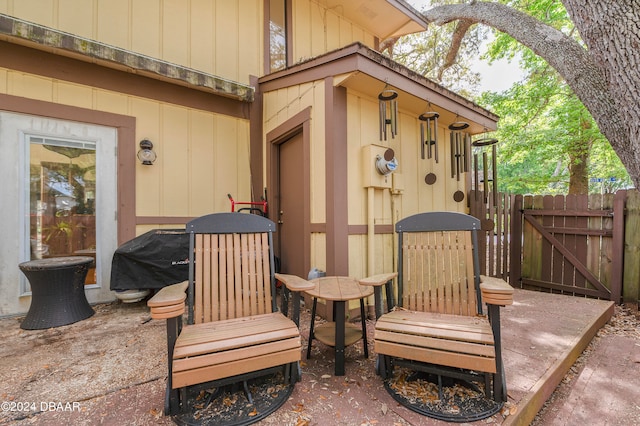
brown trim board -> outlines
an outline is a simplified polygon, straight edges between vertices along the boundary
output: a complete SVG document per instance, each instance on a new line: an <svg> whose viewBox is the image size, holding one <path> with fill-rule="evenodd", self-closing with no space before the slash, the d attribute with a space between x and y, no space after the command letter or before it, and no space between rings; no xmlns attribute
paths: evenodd
<svg viewBox="0 0 640 426"><path fill-rule="evenodd" d="M0 66L5 68L103 89L212 112L249 120L249 109L250 103L243 102L159 80L104 67L99 65L82 61L7 42L0 41Z"/></svg>

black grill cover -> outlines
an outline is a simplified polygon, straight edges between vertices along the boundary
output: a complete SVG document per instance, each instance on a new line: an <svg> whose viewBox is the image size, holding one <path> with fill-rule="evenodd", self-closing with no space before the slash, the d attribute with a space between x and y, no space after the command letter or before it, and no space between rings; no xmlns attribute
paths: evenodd
<svg viewBox="0 0 640 426"><path fill-rule="evenodd" d="M159 289L168 285L188 280L189 236L184 229L155 229L139 236L121 245L114 253L112 263L110 289L114 291L137 289Z"/></svg>

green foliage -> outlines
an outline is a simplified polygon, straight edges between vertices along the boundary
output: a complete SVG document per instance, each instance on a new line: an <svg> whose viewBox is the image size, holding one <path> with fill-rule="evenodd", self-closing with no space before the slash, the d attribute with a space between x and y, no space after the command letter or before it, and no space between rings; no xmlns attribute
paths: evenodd
<svg viewBox="0 0 640 426"><path fill-rule="evenodd" d="M413 34L400 38L393 48L392 59L406 66L424 76L465 97L472 97L479 94L480 74L472 69L472 60L480 55L480 46L489 33L489 28L473 24L462 41L455 62L440 75L440 71L445 63L455 28L457 23L453 22L440 27L432 25L424 32ZM459 3L459 0L431 0L431 6Z"/></svg>
<svg viewBox="0 0 640 426"><path fill-rule="evenodd" d="M444 63L449 50L456 22L440 27L432 26L425 32L403 38L394 46L393 59L452 90L472 99L500 116L499 130L490 136L498 139L498 181L500 190L513 193L553 194L584 191L588 187L590 192L609 191L632 186L631 181L624 167L586 109L553 68L533 52L508 35L479 25L472 26L462 43L455 63L438 79L438 71ZM472 68L472 60L478 56L483 43L491 33L491 40L482 58L490 62L498 60L517 61L525 77L503 93L486 92L478 95L479 75ZM557 0L499 0L504 4L524 12L576 39L581 41L561 1ZM455 0L432 0L429 7L459 2ZM601 178L602 182L588 183ZM583 167L587 163L586 174Z"/></svg>
<svg viewBox="0 0 640 426"><path fill-rule="evenodd" d="M518 60L521 69L525 71L526 78L503 93L485 93L476 101L501 116L499 129L493 136L500 140L498 173L500 190L519 193L567 193L569 189L569 171L571 166L587 160L588 174L582 178L592 180L602 178L608 185L599 182L591 183L589 192L609 191L631 186L631 181L624 167L586 109L556 72L541 58L506 34L497 33L493 42L489 46L484 57L491 61L499 59ZM573 26L561 2L552 0L514 0L502 2L521 10L577 39Z"/></svg>

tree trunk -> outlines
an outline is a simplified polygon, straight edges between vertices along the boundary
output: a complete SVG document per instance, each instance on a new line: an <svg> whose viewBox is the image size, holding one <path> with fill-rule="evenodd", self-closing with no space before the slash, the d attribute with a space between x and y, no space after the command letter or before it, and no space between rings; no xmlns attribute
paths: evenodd
<svg viewBox="0 0 640 426"><path fill-rule="evenodd" d="M578 155L572 154L569 155L569 173L570 177L568 194L588 194L589 190L588 171L588 163L589 155L586 151L580 150Z"/></svg>

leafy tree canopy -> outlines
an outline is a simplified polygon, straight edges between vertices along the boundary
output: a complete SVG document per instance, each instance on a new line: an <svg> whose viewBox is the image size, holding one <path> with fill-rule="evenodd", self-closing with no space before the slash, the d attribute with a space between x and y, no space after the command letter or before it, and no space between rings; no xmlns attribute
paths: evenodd
<svg viewBox="0 0 640 426"><path fill-rule="evenodd" d="M399 53L394 58L446 86L476 100L501 116L500 129L496 137L501 140L499 175L503 183L500 189L521 192L573 192L586 192L589 178L600 178L611 187L627 187L632 183L617 155L622 159L636 181L640 176L640 161L636 164L634 152L640 152L640 131L640 114L637 109L637 102L630 102L629 93L619 93L640 91L640 80L637 69L630 70L621 65L629 62L629 46L640 46L638 34L624 24L633 22L640 9L637 0L603 0L594 5L575 0L502 0L498 2L470 2L462 4L441 0L435 1L423 11L425 18L439 26L398 44L393 50ZM505 59L518 61L526 77L504 93L485 93L477 97L478 75L470 69L470 59L478 55L480 45L490 26L495 37L484 56L490 60ZM598 192L606 186L597 181L589 190ZM603 129L618 155L599 131L598 126ZM620 114L625 111L633 113L623 121ZM614 73L622 74L626 87L621 82ZM586 44L579 36L586 34Z"/></svg>

